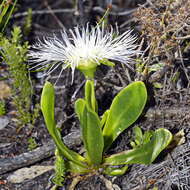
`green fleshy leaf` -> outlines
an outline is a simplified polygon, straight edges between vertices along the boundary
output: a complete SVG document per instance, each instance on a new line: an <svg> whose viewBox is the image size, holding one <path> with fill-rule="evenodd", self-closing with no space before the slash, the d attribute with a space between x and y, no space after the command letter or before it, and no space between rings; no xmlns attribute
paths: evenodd
<svg viewBox="0 0 190 190"><path fill-rule="evenodd" d="M142 112L147 100L147 93L146 88L143 82L137 81L139 82L134 82L129 85L118 93L118 94L114 99L110 108L109 117L108 115L107 121L103 130L104 141L105 145L105 149L106 151L109 147L118 136L118 135L131 125L131 124L135 122Z"/></svg>
<svg viewBox="0 0 190 190"><path fill-rule="evenodd" d="M81 121L84 109L86 105L86 101L83 99L80 98L76 100L75 105L75 111L80 121Z"/></svg>
<svg viewBox="0 0 190 190"><path fill-rule="evenodd" d="M62 141L61 136L59 131L56 127L56 125L54 117L54 109L55 95L54 88L52 84L48 82L46 82L43 89L41 99L41 108L44 118L48 131L53 139L57 147L61 154L69 160L70 160L82 166L86 166L81 162L85 161L85 157L84 159L82 156L75 152L67 148Z"/></svg>
<svg viewBox="0 0 190 190"><path fill-rule="evenodd" d="M133 128L133 131L135 135L135 141L137 145L140 145L143 138L143 134L141 129L139 128L141 127L137 127L137 126Z"/></svg>
<svg viewBox="0 0 190 190"><path fill-rule="evenodd" d="M85 86L85 99L91 109L96 112L98 111L98 107L97 102L95 97L94 86L94 81L90 80L87 80Z"/></svg>
<svg viewBox="0 0 190 190"><path fill-rule="evenodd" d="M101 121L101 128L103 128L105 123L106 123L109 113L110 110L106 110L103 115Z"/></svg>
<svg viewBox="0 0 190 190"><path fill-rule="evenodd" d="M155 131L151 139L148 143L142 145L142 146L135 148L131 150L126 151L116 154L113 155L109 157L105 158L105 165L113 165L132 164L150 164L155 160L162 150L164 150L170 143L172 139L172 134L166 129L160 128Z"/></svg>
<svg viewBox="0 0 190 190"><path fill-rule="evenodd" d="M112 176L124 175L126 172L128 168L127 164L126 166L125 166L121 168L108 167L102 172L105 174Z"/></svg>
<svg viewBox="0 0 190 190"><path fill-rule="evenodd" d="M83 174L91 172L90 171L88 168L81 166L71 161L66 161L65 164L66 169L67 167L67 171L75 174Z"/></svg>
<svg viewBox="0 0 190 190"><path fill-rule="evenodd" d="M87 137L86 139L87 134L86 123L87 121L86 120L87 118L82 114L84 114L84 110L86 105L86 101L83 99L77 99L75 103L75 111L77 115L80 122L80 123L82 138L85 148L87 147Z"/></svg>
<svg viewBox="0 0 190 190"><path fill-rule="evenodd" d="M144 135L143 136L143 144L145 144L150 141L151 138L154 133L154 131L150 130L149 131L145 131Z"/></svg>
<svg viewBox="0 0 190 190"><path fill-rule="evenodd" d="M145 132L143 135L141 128L140 130L140 127L137 126L133 128L134 137L134 141L130 142L131 146L134 148L136 148L143 145L144 144L145 144L150 141L150 139L152 136L154 132L150 130Z"/></svg>
<svg viewBox="0 0 190 190"><path fill-rule="evenodd" d="M104 146L102 132L100 126L100 121L98 115L91 109L90 109L85 100L81 99L80 99L76 101L75 105L75 109L79 117L81 130L82 132L82 137L86 151L87 151L87 158L90 164L97 165L98 165L102 162L102 158L103 146Z"/></svg>

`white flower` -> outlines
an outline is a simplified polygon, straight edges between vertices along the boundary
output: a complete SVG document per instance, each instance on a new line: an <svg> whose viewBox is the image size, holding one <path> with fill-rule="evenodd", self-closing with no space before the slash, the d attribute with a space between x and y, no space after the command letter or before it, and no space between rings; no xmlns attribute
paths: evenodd
<svg viewBox="0 0 190 190"><path fill-rule="evenodd" d="M131 31L127 31L120 35L114 33L112 28L110 31L105 31L103 27L101 28L100 26L92 27L87 26L86 29L84 26L80 31L79 27L74 28L74 30L69 30L70 36L64 31L61 32L61 39L55 36L55 34L53 38L45 38L41 42L40 39L36 45L32 46L33 50L29 53L31 64L37 64L30 68L33 69L47 69L45 75L48 75L54 71L57 67L62 66L59 76L60 76L65 68L71 67L72 71L72 79L74 74L75 68L77 68L80 70L91 68L95 68L102 63L106 64L106 60L117 61L127 64L131 61L131 57L138 52L136 49L137 45L134 44L137 38L131 35Z"/></svg>

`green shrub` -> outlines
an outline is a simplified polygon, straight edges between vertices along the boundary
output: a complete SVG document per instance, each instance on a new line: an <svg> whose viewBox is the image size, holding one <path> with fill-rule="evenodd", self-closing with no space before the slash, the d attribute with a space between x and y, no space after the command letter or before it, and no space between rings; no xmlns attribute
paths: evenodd
<svg viewBox="0 0 190 190"><path fill-rule="evenodd" d="M9 72L10 73L10 77L12 80L12 97L18 113L18 122L20 126L22 126L30 123L34 124L35 120L38 115L38 111L39 109L37 105L35 106L34 110L31 110L31 99L33 94L33 90L31 84L31 82L28 71L27 66L25 63L27 60L27 52L29 47L28 42L21 43L21 40L22 36L21 31L19 27L14 27L11 38L9 39L5 37L2 36L1 40L0 41L0 45L2 48L1 55L2 53L3 60L7 63Z"/></svg>

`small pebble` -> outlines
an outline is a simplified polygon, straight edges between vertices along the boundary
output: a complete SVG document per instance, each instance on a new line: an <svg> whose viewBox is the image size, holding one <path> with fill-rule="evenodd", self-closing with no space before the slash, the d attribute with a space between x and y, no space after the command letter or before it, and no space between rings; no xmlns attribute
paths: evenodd
<svg viewBox="0 0 190 190"><path fill-rule="evenodd" d="M9 121L8 117L4 116L1 116L0 119L0 130L4 129L9 123Z"/></svg>

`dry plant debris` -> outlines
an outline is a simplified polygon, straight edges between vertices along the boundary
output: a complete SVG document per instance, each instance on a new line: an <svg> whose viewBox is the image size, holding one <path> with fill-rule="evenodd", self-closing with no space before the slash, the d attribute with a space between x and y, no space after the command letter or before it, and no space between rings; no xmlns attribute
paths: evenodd
<svg viewBox="0 0 190 190"><path fill-rule="evenodd" d="M167 58L171 64L174 58L175 53L178 49L178 45L183 46L183 51L188 45L188 48L190 43L182 44L186 37L190 38L189 34L190 30L190 1L182 0L169 0L171 1L164 0L159 1L155 1L154 6L146 7L141 7L136 11L135 15L140 24L142 32L142 36L146 38L147 42L150 46L150 50L154 56L159 56Z"/></svg>

